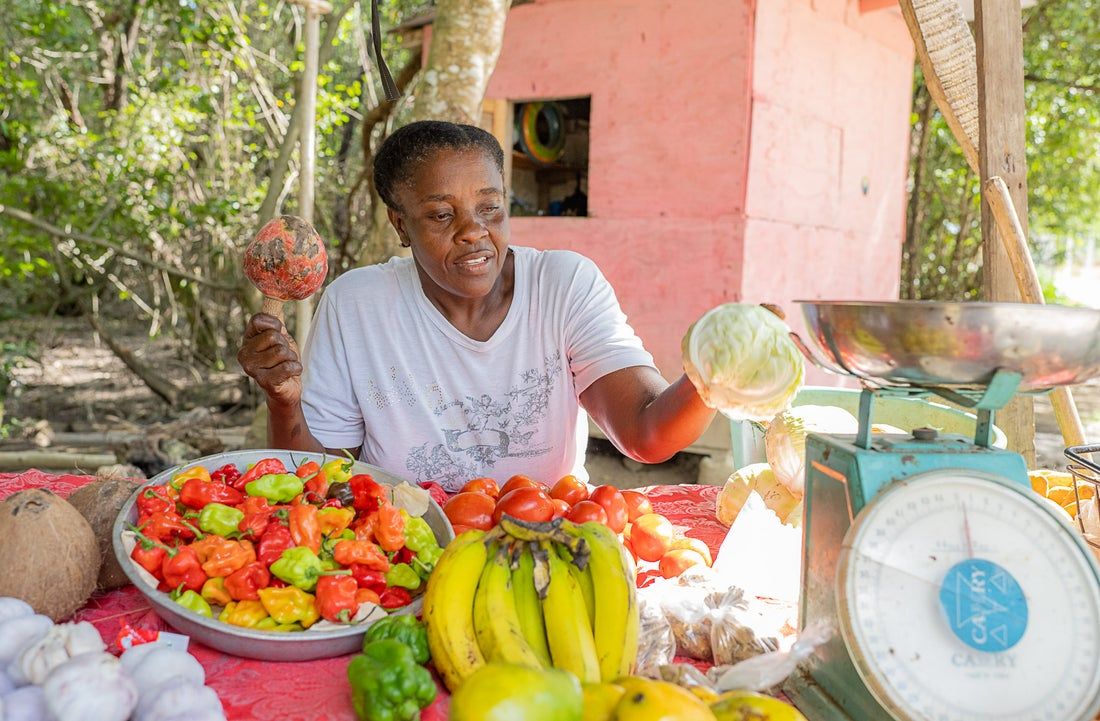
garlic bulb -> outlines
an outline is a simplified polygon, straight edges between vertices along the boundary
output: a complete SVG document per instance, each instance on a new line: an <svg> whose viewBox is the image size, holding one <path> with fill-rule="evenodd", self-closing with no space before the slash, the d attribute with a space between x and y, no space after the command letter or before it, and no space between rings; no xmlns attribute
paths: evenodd
<svg viewBox="0 0 1100 721"><path fill-rule="evenodd" d="M221 719L225 718L221 703L214 691L208 687L185 683L180 685L177 679L169 679L161 684L145 692L138 703L133 721L163 721L175 717L191 719L208 717Z"/></svg>
<svg viewBox="0 0 1100 721"><path fill-rule="evenodd" d="M67 661L54 669L46 679L43 686L48 710L57 721L127 721L137 702L137 692L133 683L123 671L117 659L108 652L82 654Z"/></svg>
<svg viewBox="0 0 1100 721"><path fill-rule="evenodd" d="M16 658L26 646L36 641L44 636L54 624L49 617L39 614L27 616L21 616L0 622L0 668L6 667L12 659Z"/></svg>
<svg viewBox="0 0 1100 721"><path fill-rule="evenodd" d="M49 718L44 695L42 688L37 686L26 686L6 694L3 698L3 721L44 721Z"/></svg>
<svg viewBox="0 0 1100 721"><path fill-rule="evenodd" d="M11 597L0 597L0 622L19 617L33 615L34 611L32 607L24 601L20 599Z"/></svg>
<svg viewBox="0 0 1100 721"><path fill-rule="evenodd" d="M15 689L16 685L4 670L0 669L0 697L2 697L6 694ZM3 714L0 714L0 719L3 719Z"/></svg>
<svg viewBox="0 0 1100 721"><path fill-rule="evenodd" d="M28 683L41 685L52 670L74 657L87 653L106 651L106 647L94 626L87 622L56 625L37 641L29 645L8 665L7 671L17 685Z"/></svg>
<svg viewBox="0 0 1100 721"><path fill-rule="evenodd" d="M178 684L192 684L202 687L205 683L205 670L193 656L185 651L171 648L162 644L142 644L125 652L121 658L122 666L134 682L140 696L144 697L146 693L165 681L175 678ZM150 650L135 657L141 662L134 662L134 651L149 645Z"/></svg>

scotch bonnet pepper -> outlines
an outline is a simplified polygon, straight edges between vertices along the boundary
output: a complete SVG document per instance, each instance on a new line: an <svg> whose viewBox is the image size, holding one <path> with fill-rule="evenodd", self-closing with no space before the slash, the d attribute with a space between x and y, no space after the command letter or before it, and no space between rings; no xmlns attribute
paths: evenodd
<svg viewBox="0 0 1100 721"><path fill-rule="evenodd" d="M225 537L238 531L238 526L244 517L244 513L236 508L220 503L209 503L203 507L199 514L198 521L199 528L203 531Z"/></svg>
<svg viewBox="0 0 1100 721"><path fill-rule="evenodd" d="M204 598L193 590L188 590L176 597L175 602L180 605L203 616L211 618L213 615L211 606Z"/></svg>
<svg viewBox="0 0 1100 721"><path fill-rule="evenodd" d="M356 594L358 587L356 580L350 576L323 576L318 581L316 591L316 605L321 617L330 622L337 622L348 623L358 610L358 604L356 600Z"/></svg>
<svg viewBox="0 0 1100 721"><path fill-rule="evenodd" d="M419 574L410 565L401 563L392 566L385 576L386 581L389 586L404 588L410 590L415 590L420 586L422 581Z"/></svg>
<svg viewBox="0 0 1100 721"><path fill-rule="evenodd" d="M278 624L289 624L298 623L304 628L309 628L320 618L315 603L315 597L294 586L289 586L284 588L267 588L258 590L260 601L269 616Z"/></svg>
<svg viewBox="0 0 1100 721"><path fill-rule="evenodd" d="M225 623L242 627L253 627L262 620L268 617L268 613L262 603L258 600L244 600L229 603L223 610L217 619Z"/></svg>
<svg viewBox="0 0 1100 721"><path fill-rule="evenodd" d="M328 571L321 559L308 548L304 547L295 547L286 550L275 563L271 564L270 570L273 575L291 585L306 591L313 591L316 587L318 579L323 575L350 575L351 571Z"/></svg>
<svg viewBox="0 0 1100 721"><path fill-rule="evenodd" d="M417 663L412 651L404 644L391 640L378 640L365 646L364 651L349 664L347 673L352 692L353 705L360 721L411 721L416 718L420 710L431 704L436 695L436 686L429 672Z"/></svg>
<svg viewBox="0 0 1100 721"><path fill-rule="evenodd" d="M420 664L426 664L430 658L426 627L412 615L392 615L381 619L370 626L364 637L364 648L372 642L386 639L400 642L410 649L416 662Z"/></svg>
<svg viewBox="0 0 1100 721"><path fill-rule="evenodd" d="M268 458L260 461L248 469L233 482L233 486L238 489L244 489L248 483L266 475L275 474L282 474L286 473L286 468L281 460L273 458Z"/></svg>
<svg viewBox="0 0 1100 721"><path fill-rule="evenodd" d="M263 497L274 503L287 503L303 492L304 482L294 474L279 473L265 475L246 484L245 489L247 495Z"/></svg>
<svg viewBox="0 0 1100 721"><path fill-rule="evenodd" d="M184 483L180 489L179 497L183 504L194 509L202 509L209 504L216 503L231 505L239 504L243 499L242 493L225 484L214 481L206 481L196 478L191 478Z"/></svg>

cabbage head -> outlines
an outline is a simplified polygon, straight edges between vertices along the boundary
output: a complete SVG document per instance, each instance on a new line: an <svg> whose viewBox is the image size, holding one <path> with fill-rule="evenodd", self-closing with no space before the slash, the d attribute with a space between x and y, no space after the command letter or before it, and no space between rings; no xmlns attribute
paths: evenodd
<svg viewBox="0 0 1100 721"><path fill-rule="evenodd" d="M801 498L804 487L805 439L808 433L854 434L858 432L858 420L846 410L831 406L802 405L794 407L777 415L768 426L765 436L765 450L768 463L772 468L778 481Z"/></svg>
<svg viewBox="0 0 1100 721"><path fill-rule="evenodd" d="M785 522L794 509L800 506L800 497L796 497L784 486L778 482L771 468L765 463L758 463L743 467L730 476L720 492L716 501L716 519L728 527L732 524L753 491L759 494L767 507L776 514L781 522Z"/></svg>
<svg viewBox="0 0 1100 721"><path fill-rule="evenodd" d="M784 321L763 307L753 304L723 304L707 312L690 327L682 342L684 368L705 404L733 420L766 421L788 407L803 383L805 370L803 357L789 336L790 330Z"/></svg>

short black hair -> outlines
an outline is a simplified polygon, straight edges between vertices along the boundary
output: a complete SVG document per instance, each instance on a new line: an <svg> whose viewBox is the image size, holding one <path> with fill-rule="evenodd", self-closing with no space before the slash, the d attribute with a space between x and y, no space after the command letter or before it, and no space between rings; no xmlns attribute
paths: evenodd
<svg viewBox="0 0 1100 721"><path fill-rule="evenodd" d="M374 181L377 192L387 206L396 210L401 210L394 195L397 185L409 181L415 167L437 150L482 150L492 159L503 177L504 173L504 160L503 151L497 139L490 133L475 126L441 121L429 120L410 123L401 127L385 139L373 160Z"/></svg>

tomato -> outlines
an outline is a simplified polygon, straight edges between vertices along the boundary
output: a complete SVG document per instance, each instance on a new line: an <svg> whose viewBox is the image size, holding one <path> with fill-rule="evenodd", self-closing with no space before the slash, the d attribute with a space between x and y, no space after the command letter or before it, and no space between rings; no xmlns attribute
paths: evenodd
<svg viewBox="0 0 1100 721"><path fill-rule="evenodd" d="M472 529L471 527L462 525L453 525L453 530L456 538L460 536L464 533L471 530L481 530L479 529Z"/></svg>
<svg viewBox="0 0 1100 721"><path fill-rule="evenodd" d="M495 480L485 477L471 479L461 488L460 492L480 492L495 499L499 497L500 493L500 489Z"/></svg>
<svg viewBox="0 0 1100 721"><path fill-rule="evenodd" d="M713 562L709 547L703 541L688 537L678 537L673 540L669 550L682 549L692 550L700 554L704 559L707 566L711 566Z"/></svg>
<svg viewBox="0 0 1100 721"><path fill-rule="evenodd" d="M672 525L665 517L658 514L647 514L637 518L632 524L632 530L630 539L633 549L641 560L657 562L670 550L675 531Z"/></svg>
<svg viewBox="0 0 1100 721"><path fill-rule="evenodd" d="M554 512L553 519L563 518L567 515L570 509L569 504L561 500L551 498L551 502Z"/></svg>
<svg viewBox="0 0 1100 721"><path fill-rule="evenodd" d="M589 491L587 485L572 475L567 475L560 478L550 491L549 496L554 499L559 499L566 502L570 507L580 502L588 499L589 495Z"/></svg>
<svg viewBox="0 0 1100 721"><path fill-rule="evenodd" d="M545 492L545 485L523 475L514 475L500 488L499 499L514 490L522 488L534 488Z"/></svg>
<svg viewBox="0 0 1100 721"><path fill-rule="evenodd" d="M653 508L648 498L643 494L639 492L630 490L626 490L621 492L627 507L628 520L632 521L640 516L654 513Z"/></svg>
<svg viewBox="0 0 1100 721"><path fill-rule="evenodd" d="M607 515L607 524L611 530L617 534L622 532L628 520L626 503L621 492L613 486L605 485L596 488L591 494L589 499L603 507Z"/></svg>
<svg viewBox="0 0 1100 721"><path fill-rule="evenodd" d="M632 544L629 538L625 538L621 541L623 546L635 564L638 562L638 558L637 554L633 548Z"/></svg>
<svg viewBox="0 0 1100 721"><path fill-rule="evenodd" d="M705 559L698 552L688 549L676 549L668 551L659 561L659 570L664 579L677 577L689 568L698 565L705 565Z"/></svg>
<svg viewBox="0 0 1100 721"><path fill-rule="evenodd" d="M585 500L574 505L565 516L568 520L578 524L593 521L595 521L607 526L608 520L607 514L603 507L593 501Z"/></svg>
<svg viewBox="0 0 1100 721"><path fill-rule="evenodd" d="M535 522L544 522L552 520L554 513L554 507L552 501L540 488L520 487L503 495L497 503L492 515L492 521L495 526L504 514L520 520Z"/></svg>
<svg viewBox="0 0 1100 721"><path fill-rule="evenodd" d="M493 499L483 493L465 492L457 494L447 501L443 508L445 514L453 526L465 526L482 530L489 530L496 524L492 517L495 504Z"/></svg>

